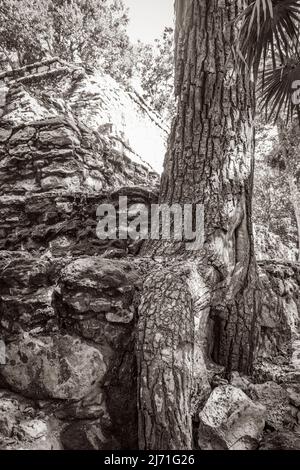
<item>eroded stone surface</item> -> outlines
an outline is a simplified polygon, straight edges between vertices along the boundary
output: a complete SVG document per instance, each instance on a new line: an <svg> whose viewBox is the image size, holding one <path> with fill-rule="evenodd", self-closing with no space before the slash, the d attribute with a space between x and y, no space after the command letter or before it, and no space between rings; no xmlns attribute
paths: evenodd
<svg viewBox="0 0 300 470"><path fill-rule="evenodd" d="M260 450L274 450L278 451L283 450L287 451L292 450L300 450L300 435L289 431L282 431L280 432L276 432L270 433L265 435L263 440L260 446Z"/></svg>
<svg viewBox="0 0 300 470"><path fill-rule="evenodd" d="M234 450L252 450L257 448L262 435L265 423L266 410L264 406L254 402L242 391L229 385L225 386L217 387L212 393L200 414L199 435L199 445L202 450L223 450L227 449Z"/></svg>
<svg viewBox="0 0 300 470"><path fill-rule="evenodd" d="M73 423L64 428L61 434L61 440L65 450L105 450L118 449L119 446L117 442L108 437L103 430L100 422L82 421L81 422Z"/></svg>
<svg viewBox="0 0 300 470"><path fill-rule="evenodd" d="M0 446L6 449L48 449L65 447L70 449L137 448L136 366L134 348L136 314L142 272L148 272L146 261L142 270L138 270L132 256L139 253L140 245L129 241L101 241L96 236L96 210L100 204L110 202L117 208L119 196L128 197L128 205L157 203L156 175L141 156L140 152L153 153L153 147L146 146L148 136L136 129L136 118L124 117L120 111L127 103L135 101L130 113L148 112L135 95L125 96L118 87L111 110L116 123L110 124L106 107L111 104L114 92L111 80L54 61L12 72L0 79L4 87L0 107L0 337L6 341L8 364L0 369L1 386L16 390L24 396L0 391ZM214 390L200 415L200 446L207 448L253 449L257 447L263 429L265 412L259 403L267 405L266 420L268 426L296 429L300 425L297 381L300 377L297 343L299 308L300 265L290 263L265 262L260 265L262 282L267 294L263 300L259 360L254 369L257 386L245 377L232 376L231 384L251 395L252 401L240 390L229 386L220 369L211 382L212 387L223 384ZM196 372L199 384L197 406L203 406L211 390L204 360L199 356ZM263 446L294 447L298 445L296 435L280 432L264 436ZM291 420L287 423L283 419L286 396L283 389L287 389ZM153 127L160 125L156 116L148 114L146 131ZM282 386L262 383L276 379ZM136 135L144 135L140 143L135 140ZM39 74L44 74L42 88ZM200 320L199 330L204 329ZM35 400L24 399L25 395Z"/></svg>
<svg viewBox="0 0 300 470"><path fill-rule="evenodd" d="M106 371L106 365L100 351L84 343L78 339L67 336L58 335L51 337L25 338L17 342L8 344L6 349L7 361L0 373L8 385L15 391L29 397L41 399L48 398L67 400L79 400L88 395L92 388L103 381Z"/></svg>
<svg viewBox="0 0 300 470"><path fill-rule="evenodd" d="M290 410L288 402L288 396L287 392L284 388L277 384L273 382L268 382L263 384L254 384L249 387L249 395L253 401L257 401L261 404L265 406L266 410L266 423L271 427L277 430L282 429L284 425L286 418L289 414Z"/></svg>
<svg viewBox="0 0 300 470"><path fill-rule="evenodd" d="M48 416L37 409L34 402L8 391L0 391L0 450L58 450L62 449L59 434L62 427L58 420L53 417Z"/></svg>

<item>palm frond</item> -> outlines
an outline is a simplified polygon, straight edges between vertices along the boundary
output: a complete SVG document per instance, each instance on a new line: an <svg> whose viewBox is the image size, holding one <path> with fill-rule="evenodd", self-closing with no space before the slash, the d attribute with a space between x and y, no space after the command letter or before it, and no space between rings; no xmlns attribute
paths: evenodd
<svg viewBox="0 0 300 470"><path fill-rule="evenodd" d="M282 65L284 56L299 54L300 8L300 0L255 0L247 7L237 19L237 22L241 22L238 37L235 56L240 58L240 67L243 69L247 68L253 70L255 82L258 79L259 69L262 64L263 71L266 67L266 59L271 58L274 69L280 62ZM279 56L279 61L275 58Z"/></svg>
<svg viewBox="0 0 300 470"><path fill-rule="evenodd" d="M274 119L276 122L280 114L281 115L286 114L287 120L292 119L296 111L299 114L299 103L294 99L300 84L300 61L294 60L289 60L285 59L285 64L265 71L263 79L260 83L258 90L261 96L260 103L261 108L265 111L267 120Z"/></svg>

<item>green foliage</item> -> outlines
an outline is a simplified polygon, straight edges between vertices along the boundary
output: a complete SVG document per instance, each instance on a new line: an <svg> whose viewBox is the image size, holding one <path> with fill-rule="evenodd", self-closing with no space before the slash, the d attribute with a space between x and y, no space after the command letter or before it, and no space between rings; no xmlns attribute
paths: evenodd
<svg viewBox="0 0 300 470"><path fill-rule="evenodd" d="M0 7L0 50L6 57L12 66L14 64L22 65L41 58L44 54L43 50L46 43L48 30L51 35L51 21L48 25L47 15L49 0L1 0Z"/></svg>
<svg viewBox="0 0 300 470"><path fill-rule="evenodd" d="M267 120L269 120L274 117L276 122L282 114L286 113L288 119L292 120L295 109L299 112L299 108L294 104L292 98L295 91L294 85L300 78L300 61L296 60L285 60L284 65L266 70L264 73L264 78L260 85L258 90L260 93L261 99L260 103L265 111Z"/></svg>
<svg viewBox="0 0 300 470"><path fill-rule="evenodd" d="M11 63L16 62L18 66L38 60L48 55L57 56L68 61L80 61L88 65L99 65L105 71L120 81L124 81L131 76L133 63L127 32L128 17L126 9L122 0L1 0L0 13L0 51L5 52Z"/></svg>
<svg viewBox="0 0 300 470"><path fill-rule="evenodd" d="M300 0L256 0L251 2L237 20L241 25L239 31L239 38L235 50L235 56L238 60L243 73L247 68L253 71L255 83L260 78L259 90L262 98L261 103L267 114L268 118L275 117L275 121L280 114L286 112L289 118L293 118L294 112L299 112L299 106L295 105L293 98L294 92L293 83L300 79L300 50L299 45L300 23Z"/></svg>
<svg viewBox="0 0 300 470"><path fill-rule="evenodd" d="M166 28L161 38L156 39L154 45L144 44L139 42L136 48L137 64L136 62L137 72L143 91L143 97L166 121L170 121L174 115L175 111L174 82L174 33L172 28Z"/></svg>
<svg viewBox="0 0 300 470"><path fill-rule="evenodd" d="M269 51L273 62L273 67L276 67L276 55L278 55L282 64L285 57L295 49L295 44L298 40L300 13L300 4L299 0L255 0L247 7L241 16L242 22L239 34L239 39L238 43L240 55L243 61L248 67L253 69L255 79L257 78L260 65L263 61L263 67L265 69Z"/></svg>
<svg viewBox="0 0 300 470"><path fill-rule="evenodd" d="M299 151L300 147L300 130L298 122L294 120L287 125L283 120L279 118L278 123L279 141L273 152L269 158L269 164L274 168L278 168L279 170L288 174L295 179L298 185L300 181L300 155Z"/></svg>
<svg viewBox="0 0 300 470"><path fill-rule="evenodd" d="M166 120L170 120L174 113L175 106L173 89L174 49L172 29L166 29L162 37L156 40L154 45L147 45L140 42L134 46L130 43L127 30L129 20L128 13L123 0L0 0L0 60L2 69L6 67L5 62L9 62L11 68L23 66L40 60L44 58L57 56L69 62L81 62L85 65L98 67L121 83L128 85L134 74L142 87L144 99Z"/></svg>
<svg viewBox="0 0 300 470"><path fill-rule="evenodd" d="M288 126L284 125L287 140L284 142L282 136L277 134L275 126L267 125L263 122L257 122L255 178L253 200L253 221L259 232L259 238L263 233L268 234L267 238L270 244L270 249L274 250L272 234L279 237L281 241L290 251L292 257L296 255L298 241L297 226L289 182L291 176L295 176L300 167L299 154L299 145L300 139L299 128L296 122Z"/></svg>

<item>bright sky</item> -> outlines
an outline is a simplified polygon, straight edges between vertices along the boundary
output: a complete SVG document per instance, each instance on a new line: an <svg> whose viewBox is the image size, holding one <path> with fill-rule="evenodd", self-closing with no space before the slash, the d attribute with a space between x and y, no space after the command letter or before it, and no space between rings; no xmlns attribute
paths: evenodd
<svg viewBox="0 0 300 470"><path fill-rule="evenodd" d="M161 35L166 26L173 26L174 12L174 0L125 0L124 3L128 6L130 10L129 12L130 22L128 30L130 36L133 41L139 39L145 42L153 42L153 40Z"/></svg>

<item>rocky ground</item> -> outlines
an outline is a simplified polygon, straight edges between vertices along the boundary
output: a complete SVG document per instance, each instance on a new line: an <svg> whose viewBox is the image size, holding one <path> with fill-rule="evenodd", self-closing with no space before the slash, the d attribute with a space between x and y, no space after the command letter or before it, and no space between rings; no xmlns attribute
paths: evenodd
<svg viewBox="0 0 300 470"><path fill-rule="evenodd" d="M127 196L130 203L151 204L157 200L157 175L141 157L127 148L128 142L117 145L115 138L104 123L96 131L92 124L98 115L96 102L102 99L86 85L90 77L60 64L53 65L46 63L10 76L2 76L2 116L0 124L0 337L6 344L6 363L0 366L0 449L132 449L137 447L135 332L139 296L150 261L138 257L140 245L136 242L102 241L96 237L96 209L100 203L110 202L117 206L119 195ZM260 261L261 282L266 293L262 311L258 358L252 378L237 374L224 378L223 371L208 364L202 369L210 390L199 415L194 417L195 447L202 449L300 449L300 371L299 300L300 264L269 261ZM48 97L48 106L40 90L50 90L54 80L58 80L63 93L67 85L69 100ZM79 120L81 108L83 119Z"/></svg>

